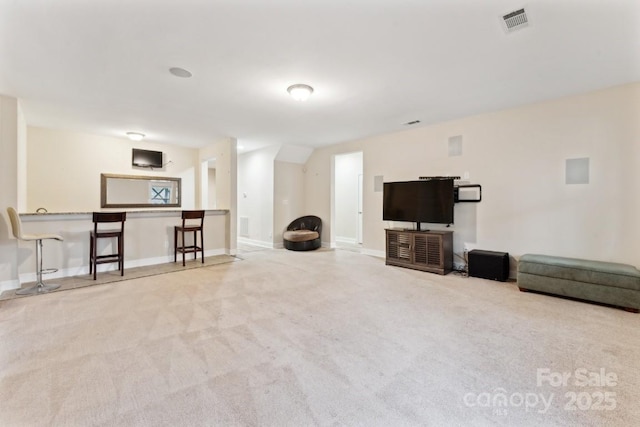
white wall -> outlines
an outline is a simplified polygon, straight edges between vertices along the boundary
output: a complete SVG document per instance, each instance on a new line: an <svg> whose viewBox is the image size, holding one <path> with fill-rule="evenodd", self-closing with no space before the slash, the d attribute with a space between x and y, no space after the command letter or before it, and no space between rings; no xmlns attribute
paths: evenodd
<svg viewBox="0 0 640 427"><path fill-rule="evenodd" d="M216 191L216 168L208 168L208 184L207 188L208 194L208 205L202 207L208 209L216 209L216 198L217 200Z"/></svg>
<svg viewBox="0 0 640 427"><path fill-rule="evenodd" d="M470 182L483 185L483 201L478 204L455 205L454 250L461 254L464 242L481 249L505 251L517 257L525 253L537 253L630 263L640 267L640 226L637 220L640 213L638 198L640 187L640 83L442 123L336 145L314 151L307 164L308 171L305 176L306 210L315 212L326 221L330 216L331 158L336 154L360 151L364 152L364 223L363 248L381 254L384 250L384 229L393 224L382 221L382 192L373 192L374 176L383 175L385 181L408 180L427 175L463 175L468 172ZM590 184L565 185L565 159L590 157ZM448 157L448 137L463 135L462 156ZM325 223L325 230L333 225Z"/></svg>
<svg viewBox="0 0 640 427"><path fill-rule="evenodd" d="M18 103L16 99L0 95L0 203L1 215L3 219L0 223L0 290L12 288L18 284L18 250L17 241L13 238L10 223L6 211L6 207L16 207L18 202L18 193L17 189L18 181L18 126L19 122Z"/></svg>
<svg viewBox="0 0 640 427"><path fill-rule="evenodd" d="M217 209L226 209L230 211L227 217L228 223L226 229L225 241L230 254L235 255L237 248L237 182L238 177L237 166L237 140L234 138L221 138L200 149L198 155L198 164L202 165L202 163L212 159L216 159L216 203ZM208 168L198 167L199 171L196 188L198 194L202 194L202 187L201 183L209 177L202 177L202 170Z"/></svg>
<svg viewBox="0 0 640 427"><path fill-rule="evenodd" d="M358 182L358 177L362 174L363 158L362 152L343 154L335 156L335 214L334 219L335 237L336 241L352 243L357 243L358 213L358 197L359 193Z"/></svg>
<svg viewBox="0 0 640 427"><path fill-rule="evenodd" d="M210 146L200 149L199 156L200 163L216 158L216 197L215 201L217 209L230 209L235 206L235 196L237 185L236 161L237 157L236 150L236 143L235 139L228 138L213 142ZM204 178L208 181L208 176ZM197 190L200 191L200 185Z"/></svg>
<svg viewBox="0 0 640 427"><path fill-rule="evenodd" d="M198 149L155 143L148 141L134 142L130 140L68 131L29 127L27 148L28 166L27 174L28 180L27 211L33 212L40 207L44 207L50 212L83 212L100 210L100 173L178 177L182 178L182 209L192 209L196 207L196 168L198 164ZM164 152L164 162L172 161L161 170L154 170L138 168L131 165L131 152L134 147Z"/></svg>
<svg viewBox="0 0 640 427"><path fill-rule="evenodd" d="M274 206L274 160L279 148L274 146L250 152L238 156L238 217L249 217L249 232L248 239L255 242L261 242L269 245L273 244Z"/></svg>
<svg viewBox="0 0 640 427"><path fill-rule="evenodd" d="M275 145L262 149L242 154L238 158L238 219L246 217L248 221L248 235L241 235L244 242L269 247L283 247L282 235L289 223L295 219L306 214L305 208L304 185L306 168L304 164L313 150L312 148L287 145Z"/></svg>
<svg viewBox="0 0 640 427"><path fill-rule="evenodd" d="M275 247L281 247L283 244L282 236L287 227L293 220L306 214L304 206L304 182L305 178L304 165L290 162L276 161L274 173L274 229L273 242Z"/></svg>
<svg viewBox="0 0 640 427"><path fill-rule="evenodd" d="M27 127L24 115L19 102L18 103L18 122L17 135L18 139L17 152L17 205L16 209L20 212L25 211L27 207L27 178L27 166L28 162L27 155Z"/></svg>

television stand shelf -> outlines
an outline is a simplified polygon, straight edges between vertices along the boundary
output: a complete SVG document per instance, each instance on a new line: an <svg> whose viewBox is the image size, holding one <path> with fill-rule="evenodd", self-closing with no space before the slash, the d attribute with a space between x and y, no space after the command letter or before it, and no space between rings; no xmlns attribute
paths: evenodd
<svg viewBox="0 0 640 427"><path fill-rule="evenodd" d="M435 273L443 275L447 274L453 269L453 231L429 230L423 231L400 229L386 229L386 265L397 266Z"/></svg>

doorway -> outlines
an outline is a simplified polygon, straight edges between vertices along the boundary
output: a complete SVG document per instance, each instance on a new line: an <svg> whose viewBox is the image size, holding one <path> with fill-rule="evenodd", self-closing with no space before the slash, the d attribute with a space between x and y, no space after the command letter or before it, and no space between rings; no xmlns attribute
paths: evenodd
<svg viewBox="0 0 640 427"><path fill-rule="evenodd" d="M362 245L363 201L363 152L358 152L335 155L334 180L334 212L335 244L337 248L359 251Z"/></svg>

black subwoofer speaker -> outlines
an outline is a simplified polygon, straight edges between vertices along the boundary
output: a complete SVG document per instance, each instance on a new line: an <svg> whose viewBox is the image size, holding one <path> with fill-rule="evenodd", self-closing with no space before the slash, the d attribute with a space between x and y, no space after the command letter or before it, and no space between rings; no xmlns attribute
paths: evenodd
<svg viewBox="0 0 640 427"><path fill-rule="evenodd" d="M469 276L501 281L507 281L509 274L509 257L508 253L483 250L473 250L468 253L468 270Z"/></svg>

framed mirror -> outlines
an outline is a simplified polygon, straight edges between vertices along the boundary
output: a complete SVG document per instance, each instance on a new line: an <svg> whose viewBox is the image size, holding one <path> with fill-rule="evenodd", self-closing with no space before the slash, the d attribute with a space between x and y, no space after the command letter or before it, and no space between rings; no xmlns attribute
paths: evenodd
<svg viewBox="0 0 640 427"><path fill-rule="evenodd" d="M181 178L154 176L122 175L113 174L101 174L101 208L131 208L140 207L148 208L181 207Z"/></svg>

